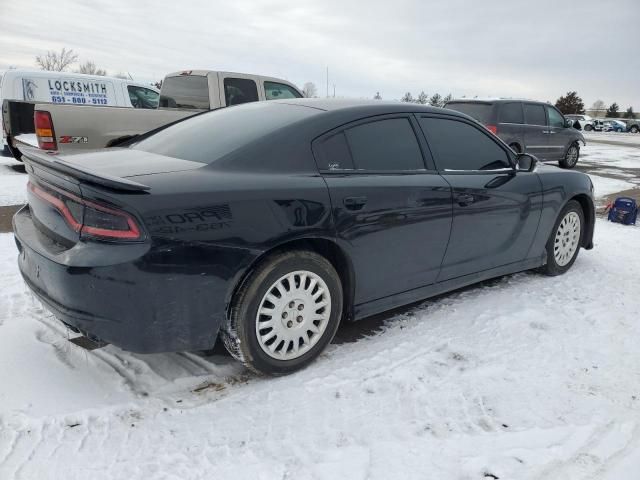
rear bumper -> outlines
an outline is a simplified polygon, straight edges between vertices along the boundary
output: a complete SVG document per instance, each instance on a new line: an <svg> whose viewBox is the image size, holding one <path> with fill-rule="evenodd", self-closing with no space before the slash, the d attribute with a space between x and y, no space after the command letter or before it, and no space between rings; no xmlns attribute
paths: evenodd
<svg viewBox="0 0 640 480"><path fill-rule="evenodd" d="M57 254L47 243L47 239L35 228L27 205L14 216L14 233L19 252L19 269L28 287L57 318L89 336L133 352L151 353L208 349L213 346L225 312L224 301L227 283L216 276L196 275L173 264L153 264L149 257L150 247L144 244L124 245L81 243Z"/></svg>

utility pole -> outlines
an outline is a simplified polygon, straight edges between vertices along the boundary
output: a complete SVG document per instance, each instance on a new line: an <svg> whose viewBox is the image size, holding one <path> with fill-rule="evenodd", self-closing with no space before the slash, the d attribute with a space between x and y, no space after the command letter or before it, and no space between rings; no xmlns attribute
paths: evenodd
<svg viewBox="0 0 640 480"><path fill-rule="evenodd" d="M337 85L333 84L333 98L335 98L335 92L336 86Z"/></svg>
<svg viewBox="0 0 640 480"><path fill-rule="evenodd" d="M326 96L328 99L329 95L329 69L327 65L326 70Z"/></svg>

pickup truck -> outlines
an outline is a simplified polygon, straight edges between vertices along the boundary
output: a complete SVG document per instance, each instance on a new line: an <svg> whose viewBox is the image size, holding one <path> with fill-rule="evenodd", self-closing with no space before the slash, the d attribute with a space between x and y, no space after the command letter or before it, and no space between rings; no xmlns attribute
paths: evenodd
<svg viewBox="0 0 640 480"><path fill-rule="evenodd" d="M201 112L248 102L303 97L302 93L292 84L282 79L246 74L205 70L192 70L168 74L164 79L160 90L159 108L151 110L98 106L75 106L59 104L35 104L32 119L26 119L28 109L23 102L5 101L3 105L4 127L13 156L20 159L20 137L35 132L38 145L41 149L66 153L117 146L140 135Z"/></svg>

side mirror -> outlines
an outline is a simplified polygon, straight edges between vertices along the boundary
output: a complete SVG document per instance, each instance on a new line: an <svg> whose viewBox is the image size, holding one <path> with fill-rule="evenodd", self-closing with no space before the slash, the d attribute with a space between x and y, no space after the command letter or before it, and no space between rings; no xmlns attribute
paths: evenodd
<svg viewBox="0 0 640 480"><path fill-rule="evenodd" d="M517 154L516 163L516 170L521 171L532 172L535 168L538 162L537 158L532 155L524 153Z"/></svg>

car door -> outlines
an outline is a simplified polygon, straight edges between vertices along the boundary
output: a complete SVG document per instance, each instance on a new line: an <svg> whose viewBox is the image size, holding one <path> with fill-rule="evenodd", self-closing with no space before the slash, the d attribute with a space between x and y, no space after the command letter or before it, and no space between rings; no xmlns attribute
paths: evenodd
<svg viewBox="0 0 640 480"><path fill-rule="evenodd" d="M565 126L565 120L562 114L554 107L550 105L545 106L547 116L548 128L547 127L548 145L548 159L553 160L559 160L565 157L569 145L574 139L572 129Z"/></svg>
<svg viewBox="0 0 640 480"><path fill-rule="evenodd" d="M351 260L355 274L355 305L361 304L434 283L437 277L450 234L452 206L451 189L445 180L435 172L423 138L415 136L420 129L411 115L386 115L362 120L326 134L314 142L314 151L320 171L328 186L332 203L337 240Z"/></svg>
<svg viewBox="0 0 640 480"><path fill-rule="evenodd" d="M547 123L545 110L542 104L523 102L523 106L525 121L525 125L523 125L525 146L524 151L534 155L542 160L548 159L549 148L547 130Z"/></svg>
<svg viewBox="0 0 640 480"><path fill-rule="evenodd" d="M514 170L508 147L480 127L460 118L431 115L421 115L419 122L426 136L439 173L452 186L453 200L453 216L451 236L438 278L439 282L521 261L526 258L538 227L542 202L541 184L536 173Z"/></svg>

